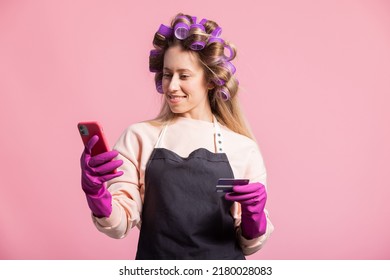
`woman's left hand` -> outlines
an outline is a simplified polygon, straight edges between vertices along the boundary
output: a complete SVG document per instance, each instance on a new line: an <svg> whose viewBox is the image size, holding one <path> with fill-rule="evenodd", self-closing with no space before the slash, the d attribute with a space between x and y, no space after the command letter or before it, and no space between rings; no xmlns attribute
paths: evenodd
<svg viewBox="0 0 390 280"><path fill-rule="evenodd" d="M241 225L242 235L247 239L252 239L263 235L266 231L267 220L264 211L265 203L266 205L267 195L266 190L263 184L259 183L251 183L247 185L238 185L233 187L233 192L225 194L225 198L226 200L239 202L241 205Z"/></svg>

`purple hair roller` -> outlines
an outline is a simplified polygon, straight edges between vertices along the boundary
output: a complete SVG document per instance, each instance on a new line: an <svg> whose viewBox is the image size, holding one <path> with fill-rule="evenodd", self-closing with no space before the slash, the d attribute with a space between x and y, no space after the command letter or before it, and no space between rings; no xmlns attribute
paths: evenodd
<svg viewBox="0 0 390 280"><path fill-rule="evenodd" d="M183 40L187 38L189 33L189 26L186 24L182 22L180 22L175 25L174 30L175 37L180 40Z"/></svg>
<svg viewBox="0 0 390 280"><path fill-rule="evenodd" d="M230 98L230 94L228 90L226 89L221 89L219 92L220 97L225 101L229 100Z"/></svg>
<svg viewBox="0 0 390 280"><path fill-rule="evenodd" d="M223 44L225 43L223 39L221 38L214 37L210 37L208 41L208 44L214 43L215 42Z"/></svg>
<svg viewBox="0 0 390 280"><path fill-rule="evenodd" d="M158 93L163 94L163 91L162 82L163 81L160 80L156 81L156 89Z"/></svg>
<svg viewBox="0 0 390 280"><path fill-rule="evenodd" d="M222 32L222 28L221 27L217 27L212 31L211 35L215 37L219 37L220 36Z"/></svg>
<svg viewBox="0 0 390 280"><path fill-rule="evenodd" d="M190 49L195 50L193 51L198 51L203 49L205 46L205 42L197 41L195 42L194 42L190 45Z"/></svg>
<svg viewBox="0 0 390 280"><path fill-rule="evenodd" d="M189 29L198 28L204 31L205 33L205 27L203 25L199 24L195 24L197 23L193 24L189 27L191 28Z"/></svg>
<svg viewBox="0 0 390 280"><path fill-rule="evenodd" d="M202 50L205 46L206 45L205 42L199 41L195 41L190 45L190 49L197 51ZM190 27L190 29L193 30L194 28L198 28L205 32L205 27L203 25L194 23Z"/></svg>
<svg viewBox="0 0 390 280"><path fill-rule="evenodd" d="M170 38L172 36L173 32L172 28L169 27L163 24L161 24L157 32L159 34L165 37L166 38Z"/></svg>
<svg viewBox="0 0 390 280"><path fill-rule="evenodd" d="M233 75L236 71L236 68L230 61L226 61L225 64L225 65L229 70Z"/></svg>
<svg viewBox="0 0 390 280"><path fill-rule="evenodd" d="M230 53L229 56L226 56L225 54L225 59L228 61L232 60L234 55L233 48L232 50L231 46L227 45L225 45L225 49L226 48L228 49Z"/></svg>
<svg viewBox="0 0 390 280"><path fill-rule="evenodd" d="M150 52L150 56L155 56L153 57L160 55L161 53L161 51L154 49L153 48Z"/></svg>
<svg viewBox="0 0 390 280"><path fill-rule="evenodd" d="M160 71L160 69L152 68L149 64L149 71L153 73L156 73Z"/></svg>
<svg viewBox="0 0 390 280"><path fill-rule="evenodd" d="M150 59L155 58L161 54L161 51L154 49L153 48L150 52ZM161 69L154 68L153 69L149 63L149 71L155 73L159 72L160 70Z"/></svg>
<svg viewBox="0 0 390 280"><path fill-rule="evenodd" d="M214 83L218 85L219 86L223 86L225 83L226 82L222 79L218 78L216 79L214 79Z"/></svg>

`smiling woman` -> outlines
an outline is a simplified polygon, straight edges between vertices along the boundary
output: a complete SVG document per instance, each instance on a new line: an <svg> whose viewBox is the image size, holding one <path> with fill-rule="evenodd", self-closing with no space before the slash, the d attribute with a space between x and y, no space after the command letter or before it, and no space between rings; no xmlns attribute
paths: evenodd
<svg viewBox="0 0 390 280"><path fill-rule="evenodd" d="M252 135L243 118L240 108L238 98L236 98L238 90L238 81L235 76L236 69L231 61L236 57L236 49L233 44L221 38L222 28L215 22L211 20L203 19L198 23L196 17L188 16L179 13L172 21L170 27L162 24L156 33L153 40L154 49L150 52L150 58L149 67L150 71L155 73L155 80L157 91L162 94L164 93L163 82L164 71L168 62L166 54L176 47L188 55L187 60L190 63L179 62L186 66L181 70L188 69L192 65L200 70L199 65L203 70L208 96L208 101L211 107L212 113L217 116L222 123L234 131L245 136L252 138ZM161 121L167 121L173 117L173 113L168 102L164 102L157 119ZM172 54L169 57L174 58Z"/></svg>
<svg viewBox="0 0 390 280"><path fill-rule="evenodd" d="M169 26L161 25L153 40L155 48L150 55L150 70L155 73L156 90L164 96L162 108L156 119L132 125L126 129L115 145L115 151L103 153L91 158L90 153L97 140L93 137L82 154L82 186L92 213L93 221L98 230L114 238L122 238L135 226L141 228L136 259L241 259L261 249L273 230L265 205L267 200L266 183L266 172L261 154L241 116L237 98L238 82L234 76L235 68L230 61L235 57L235 48L220 38L222 29L213 21L203 19L198 24L195 17L178 14ZM215 190L221 179L247 178L246 184L234 185L231 192L224 194ZM118 172L113 175L106 175L117 168ZM229 56L225 55L224 49L231 51Z"/></svg>
<svg viewBox="0 0 390 280"><path fill-rule="evenodd" d="M207 82L206 77L201 64L198 58L191 51L187 51L183 49L180 44L176 44L168 49L165 54L164 59L163 79L162 80L163 93L164 93L171 111L179 116L187 117L195 119L201 119L207 121L212 122L212 113L208 98L208 91L214 87L211 82Z"/></svg>

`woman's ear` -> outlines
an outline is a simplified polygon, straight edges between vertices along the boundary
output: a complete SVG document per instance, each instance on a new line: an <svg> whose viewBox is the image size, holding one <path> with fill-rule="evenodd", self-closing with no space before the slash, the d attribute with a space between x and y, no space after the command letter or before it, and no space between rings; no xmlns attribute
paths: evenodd
<svg viewBox="0 0 390 280"><path fill-rule="evenodd" d="M208 90L211 90L215 88L215 83L211 81L209 81L207 85Z"/></svg>

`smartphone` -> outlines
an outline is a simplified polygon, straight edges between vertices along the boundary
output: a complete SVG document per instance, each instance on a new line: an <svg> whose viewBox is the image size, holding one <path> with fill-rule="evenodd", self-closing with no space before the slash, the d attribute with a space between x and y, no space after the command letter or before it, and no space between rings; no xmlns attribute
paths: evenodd
<svg viewBox="0 0 390 280"><path fill-rule="evenodd" d="M77 126L81 137L85 147L89 141L94 135L98 135L99 139L98 141L92 149L91 154L93 156L106 152L111 150L109 146L102 127L99 123L95 121L90 121L92 122L79 122Z"/></svg>
<svg viewBox="0 0 390 280"><path fill-rule="evenodd" d="M233 192L233 186L238 185L246 185L249 183L249 179L243 179L225 178L220 178L217 183L216 188L216 192L221 192L225 193L229 192Z"/></svg>

